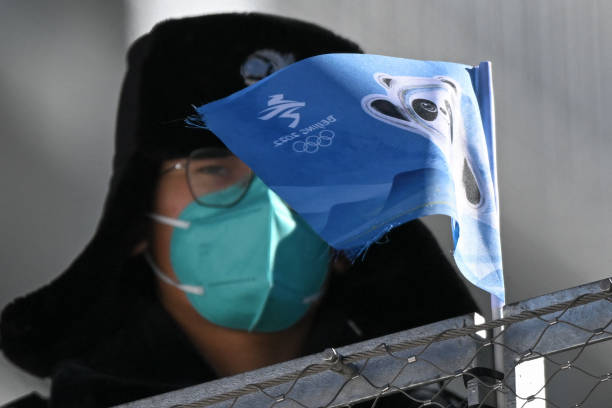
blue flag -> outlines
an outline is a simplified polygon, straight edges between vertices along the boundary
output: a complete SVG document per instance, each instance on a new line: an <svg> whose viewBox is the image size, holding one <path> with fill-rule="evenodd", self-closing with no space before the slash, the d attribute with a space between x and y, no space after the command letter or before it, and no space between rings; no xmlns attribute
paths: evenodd
<svg viewBox="0 0 612 408"><path fill-rule="evenodd" d="M198 122L213 132L271 188L305 219L314 230L333 247L344 251L352 257L356 256L394 227L416 218L433 214L450 215L455 248L454 257L460 270L470 282L504 300L504 289L499 228L499 207L497 191L490 64L483 63L476 67L453 63L420 61L373 55L353 54L326 54L297 62L230 96L197 108Z"/></svg>

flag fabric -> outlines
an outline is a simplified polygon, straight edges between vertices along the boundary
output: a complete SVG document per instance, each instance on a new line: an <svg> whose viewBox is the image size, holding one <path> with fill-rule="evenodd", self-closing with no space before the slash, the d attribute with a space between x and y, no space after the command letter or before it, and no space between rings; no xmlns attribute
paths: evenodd
<svg viewBox="0 0 612 408"><path fill-rule="evenodd" d="M454 258L461 272L470 282L504 300L504 289L499 228L499 206L496 175L493 103L489 62L474 66L444 62L421 61L374 55L354 54L326 54L297 62L230 96L196 108L197 114L186 122L210 129L272 189L303 217L314 230L334 248L341 250L354 258L393 228L413 219L432 214L450 215L454 246Z"/></svg>

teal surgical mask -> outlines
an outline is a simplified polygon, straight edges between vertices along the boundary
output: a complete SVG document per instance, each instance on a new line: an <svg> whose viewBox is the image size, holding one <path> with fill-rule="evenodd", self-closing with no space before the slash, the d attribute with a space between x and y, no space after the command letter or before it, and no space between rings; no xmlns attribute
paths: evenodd
<svg viewBox="0 0 612 408"><path fill-rule="evenodd" d="M200 205L194 201L183 210L177 219L156 215L151 215L156 221L173 226L170 253L171 263L179 282L175 282L167 276L147 257L154 270L160 278L184 291L194 308L205 318L215 324L234 329L263 332L279 331L291 327L304 316L312 303L319 297L327 273L329 258L329 247L315 232L272 191L259 178L255 178L243 198L230 208L217 208ZM234 195L234 186L206 196L206 202L224 201L224 197Z"/></svg>

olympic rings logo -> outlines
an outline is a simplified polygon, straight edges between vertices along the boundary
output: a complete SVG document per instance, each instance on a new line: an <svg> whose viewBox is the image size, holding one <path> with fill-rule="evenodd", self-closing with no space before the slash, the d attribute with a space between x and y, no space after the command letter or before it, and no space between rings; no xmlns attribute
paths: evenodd
<svg viewBox="0 0 612 408"><path fill-rule="evenodd" d="M316 153L320 147L327 147L331 145L335 136L335 132L328 130L322 130L318 135L314 135L308 136L305 140L301 141L297 141L293 143L292 147L295 152L302 153Z"/></svg>

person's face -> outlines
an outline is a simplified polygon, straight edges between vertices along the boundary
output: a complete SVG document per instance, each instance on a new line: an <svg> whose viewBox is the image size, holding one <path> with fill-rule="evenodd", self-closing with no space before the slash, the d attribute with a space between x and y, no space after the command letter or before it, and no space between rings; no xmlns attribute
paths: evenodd
<svg viewBox="0 0 612 408"><path fill-rule="evenodd" d="M223 155L215 154L209 155L205 154L194 157L163 161L161 168L161 172L154 198L152 213L176 219L186 207L196 201L204 203L198 205L206 205L210 194L240 183L247 183L253 176L251 169L243 162L235 156L227 153ZM151 236L148 242L148 249L155 263L174 280L179 281L170 262L170 243L174 227L157 222L152 222ZM187 296L181 291L173 286L164 284L160 286L163 296L170 296L182 299L188 305ZM346 271L351 264L342 256L334 258L331 266L333 271L340 272Z"/></svg>
<svg viewBox="0 0 612 408"><path fill-rule="evenodd" d="M152 213L176 219L186 207L196 201L201 205L208 205L208 195L238 184L246 186L252 177L252 172L248 166L235 156L226 151L215 149L202 149L188 158L184 158L164 161L161 166L161 172L154 198ZM173 227L157 222L153 222L151 234L148 244L150 253L159 267L173 278L176 279L170 260L170 243ZM234 199L241 198L237 195ZM231 201L225 204L231 205Z"/></svg>

